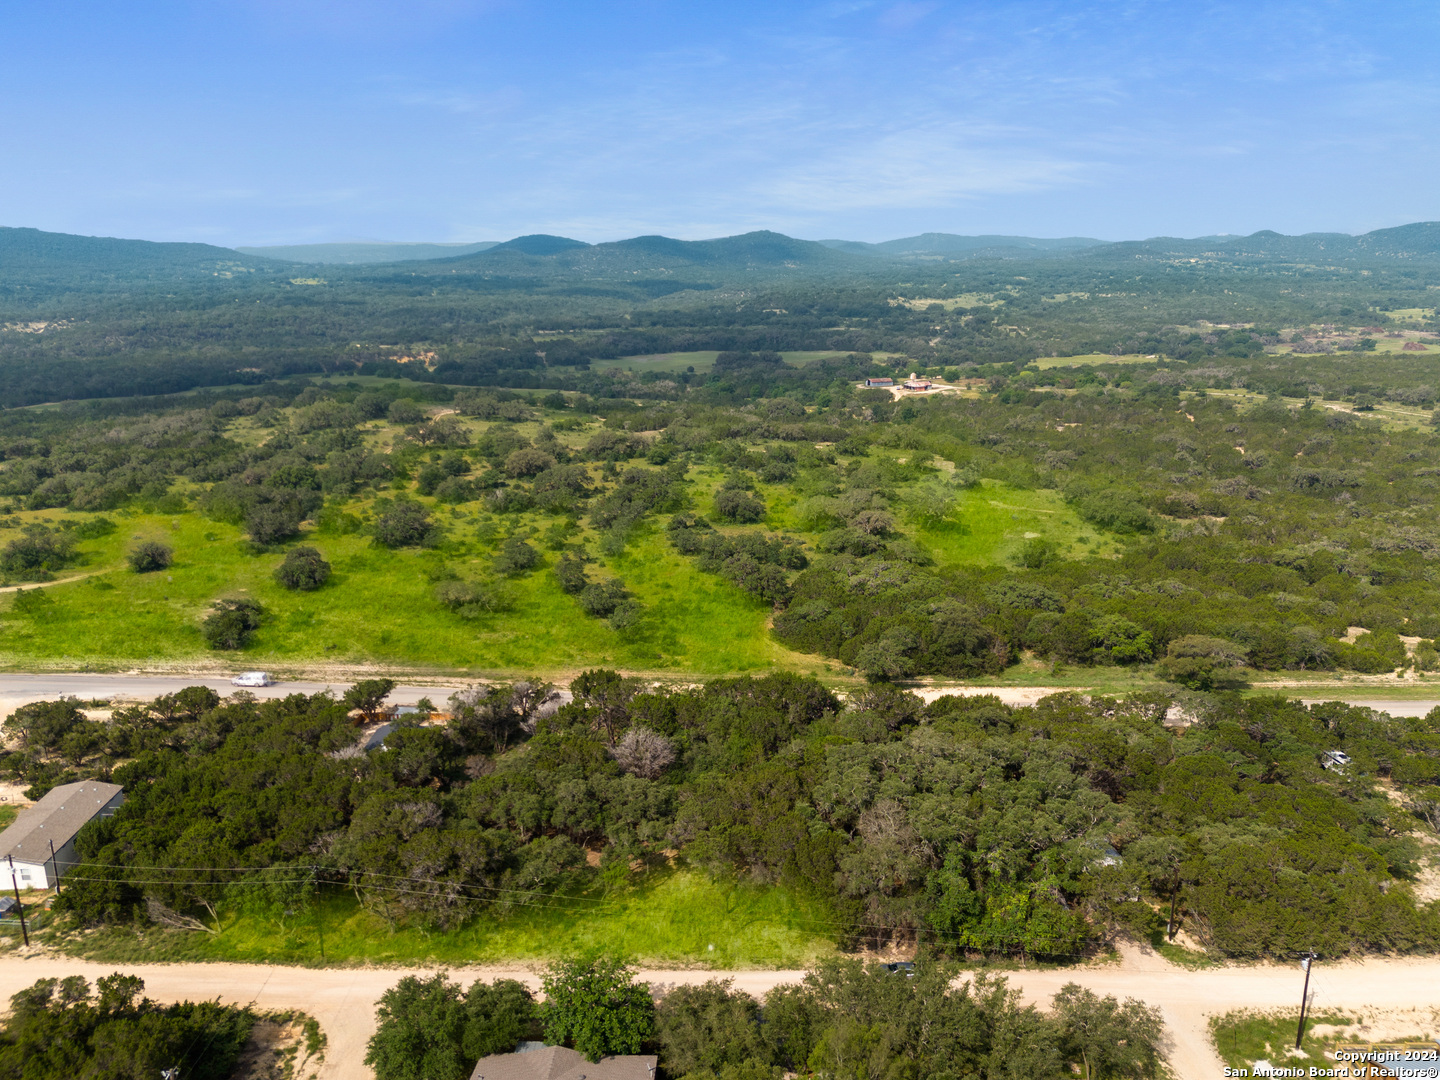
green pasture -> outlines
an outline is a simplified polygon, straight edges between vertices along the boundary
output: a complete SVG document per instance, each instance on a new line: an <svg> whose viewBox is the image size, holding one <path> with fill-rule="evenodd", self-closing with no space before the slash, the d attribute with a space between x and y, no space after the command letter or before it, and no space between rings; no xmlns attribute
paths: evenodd
<svg viewBox="0 0 1440 1080"><path fill-rule="evenodd" d="M599 663L703 675L766 669L782 653L764 631L769 608L674 553L657 524L640 531L623 553L608 558L608 572L619 575L646 608L640 624L622 633L585 614L545 567L503 582L510 608L479 619L466 620L438 605L432 594L441 568L473 579L486 575L501 534L493 523L440 516L451 538L442 551L383 550L362 535L303 537L295 543L313 543L335 567L330 581L318 592L288 592L271 579L283 549L253 555L240 530L190 513L168 516L111 514L121 527L115 535L81 544L86 564L65 572L43 591L47 601L28 613L16 610L14 593L0 599L0 663L15 666L181 660L207 656L239 666L284 661L387 662L413 667L486 671L563 671ZM200 622L216 598L241 596L259 600L269 613L266 623L242 652L212 653L200 635ZM123 563L126 551L142 539L156 539L173 547L176 561L167 571L136 575Z"/></svg>
<svg viewBox="0 0 1440 1080"><path fill-rule="evenodd" d="M891 302L897 305L903 305L913 310L922 311L933 305L939 305L948 312L958 308L986 307L993 308L1003 305L1008 297L993 294L972 292L943 298L927 297L906 299L900 298Z"/></svg>
<svg viewBox="0 0 1440 1080"><path fill-rule="evenodd" d="M606 894L598 891L581 898L545 899L503 910L477 903L477 913L454 929L440 930L386 917L363 906L349 889L326 889L320 902L281 921L222 908L218 934L122 930L100 932L71 944L88 957L109 962L193 960L319 964L322 936L325 962L413 965L545 962L593 948L615 949L647 964L725 969L801 969L834 952L837 929L824 908L780 886L717 880L695 871L663 871L647 883Z"/></svg>
<svg viewBox="0 0 1440 1080"><path fill-rule="evenodd" d="M1433 414L1428 410L1413 406L1407 406L1392 402L1381 402L1370 410L1355 413L1356 416L1380 421L1388 428L1396 429L1403 428L1422 430L1430 427ZM1267 400L1266 395L1243 389L1208 389L1197 393L1203 395L1226 399L1242 411L1263 403ZM1352 405L1347 402L1312 400L1312 408L1354 412ZM1298 409L1304 406L1305 398L1281 398L1288 408ZM1182 392L1182 397L1195 396L1187 392Z"/></svg>
<svg viewBox="0 0 1440 1080"><path fill-rule="evenodd" d="M542 548L542 566L528 574L502 580L506 608L477 619L463 619L434 600L435 583L447 576L488 579L499 542L509 535L527 535L535 545L551 520L529 515L505 522L439 510L447 538L437 551L378 549L364 534L326 535L311 532L285 547L257 552L237 527L209 520L192 511L167 516L120 511L109 516L121 527L108 537L81 542L79 564L59 572L38 603L0 595L0 665L66 667L208 660L227 666L386 663L413 669L462 670L477 674L517 671L560 674L599 664L642 670L711 676L783 667L805 671L829 670L823 659L793 653L769 638L768 607L673 551L658 517L635 532L624 547L592 568L592 576L618 575L645 607L638 625L621 632L584 613L549 571L557 553ZM1025 541L1043 537L1069 557L1113 554L1119 544L1083 524L1053 490L1026 491L990 481L959 494L953 520L935 529L901 525L942 564L1007 564ZM208 648L199 627L215 599L246 596L264 604L268 618L243 651L218 653ZM288 592L271 578L289 546L316 545L335 569L329 582L316 592ZM794 512L799 497L787 485L761 485L770 528L805 534ZM163 572L136 575L125 562L126 552L143 540L157 540L174 548L174 564ZM690 477L695 509L710 514L722 471L704 468ZM20 514L19 520L58 522L69 515L49 511ZM0 545L16 533L0 528Z"/></svg>
<svg viewBox="0 0 1440 1080"><path fill-rule="evenodd" d="M1056 544L1063 557L1075 558L1119 552L1120 543L1085 524L1054 490L1022 490L994 481L984 481L981 486L960 493L958 509L954 521L937 528L918 528L914 538L931 552L940 564L989 565L1010 564L1023 544L1029 540L1042 539Z"/></svg>
<svg viewBox="0 0 1440 1080"><path fill-rule="evenodd" d="M1162 358L1155 355L1130 354L1118 355L1094 353L1063 357L1041 357L1031 362L1043 370L1055 368L1093 366L1116 364L1134 364L1153 363Z"/></svg>
<svg viewBox="0 0 1440 1080"><path fill-rule="evenodd" d="M692 367L697 373L710 371L719 352L715 350L653 354L590 361L592 370L601 371L623 369L639 372L651 371L677 373Z"/></svg>
<svg viewBox="0 0 1440 1080"><path fill-rule="evenodd" d="M1351 331L1359 336L1370 336L1375 343L1374 348L1363 352L1351 352L1342 348L1340 353L1332 354L1313 354L1322 357L1333 357L1338 355L1353 356L1358 359L1363 359L1366 355L1398 353L1410 357L1423 358L1428 352L1432 357L1440 356L1440 345L1413 337L1394 338L1381 335L1364 335L1363 332ZM1295 354L1293 345L1286 343L1276 347L1275 355L1298 355L1303 357L1308 354ZM1405 349L1406 344L1420 344L1425 346L1425 350Z"/></svg>
<svg viewBox="0 0 1440 1080"><path fill-rule="evenodd" d="M713 350L642 355L591 361L591 369L598 371L624 369L642 373L648 371L678 373L693 367L696 373L710 372L719 353ZM840 358L849 355L847 351L827 350L784 351L780 354L787 364L799 367L819 360ZM877 359L886 360L903 355L898 353L872 353Z"/></svg>

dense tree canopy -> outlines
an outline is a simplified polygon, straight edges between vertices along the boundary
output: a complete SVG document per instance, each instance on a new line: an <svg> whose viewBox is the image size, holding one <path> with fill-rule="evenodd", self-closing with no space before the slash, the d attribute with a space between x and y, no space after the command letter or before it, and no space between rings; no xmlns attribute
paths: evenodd
<svg viewBox="0 0 1440 1080"><path fill-rule="evenodd" d="M326 695L254 702L188 691L95 723L66 701L24 706L6 724L22 741L3 767L41 792L82 762L103 765L128 792L119 813L85 827L76 844L89 865L56 903L86 921L144 920L146 898L183 913L248 902L272 875L346 883L378 912L443 927L501 917L530 892L578 896L601 880L587 849L643 874L664 866L666 848L693 866L781 881L826 903L845 943L909 941L939 955L1079 956L1123 933L1146 936L1165 924L1156 911L1175 901L1184 927L1218 954L1240 957L1429 949L1440 932L1440 912L1414 900L1421 851L1414 838L1440 781L1440 719L1400 719L1337 703L1307 707L1279 697L1193 697L1188 727L1165 726L1171 698L1145 694L1123 701L1059 693L1030 708L1007 707L991 697L942 697L930 704L883 685L841 701L816 681L785 675L715 681L694 690L662 692L607 671L591 671L572 683L574 702L557 706L539 681L472 690L455 698L449 723L402 723L381 748L365 749L355 724L376 721L389 681L357 686L343 702ZM1351 757L1348 771L1326 771L1323 754L1338 748ZM1376 781L1398 785L1414 813L1385 798Z"/></svg>
<svg viewBox="0 0 1440 1080"><path fill-rule="evenodd" d="M0 1029L0 1076L17 1080L73 1080L77 1077L159 1077L167 1070L178 1068L182 1075L203 1080L227 1080L231 1075L256 1019L249 1010L207 1002L162 1006L143 996L143 980L117 972L98 979L94 991L82 976L43 979L11 998L10 1014Z"/></svg>

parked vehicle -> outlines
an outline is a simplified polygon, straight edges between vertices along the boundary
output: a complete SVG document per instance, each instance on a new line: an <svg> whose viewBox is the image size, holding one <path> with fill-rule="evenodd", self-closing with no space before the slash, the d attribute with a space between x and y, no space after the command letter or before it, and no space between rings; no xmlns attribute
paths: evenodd
<svg viewBox="0 0 1440 1080"><path fill-rule="evenodd" d="M267 672L260 671L242 672L231 679L232 685L246 687L262 687L272 685L274 681Z"/></svg>
<svg viewBox="0 0 1440 1080"><path fill-rule="evenodd" d="M1351 763L1349 755L1339 750L1329 750L1321 753L1321 764L1324 769L1343 772Z"/></svg>

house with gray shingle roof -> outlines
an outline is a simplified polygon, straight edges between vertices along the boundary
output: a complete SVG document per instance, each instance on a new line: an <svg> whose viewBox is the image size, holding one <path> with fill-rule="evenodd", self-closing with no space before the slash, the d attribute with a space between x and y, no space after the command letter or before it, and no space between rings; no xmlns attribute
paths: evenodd
<svg viewBox="0 0 1440 1080"><path fill-rule="evenodd" d="M36 803L20 812L12 824L0 834L0 874L13 874L19 888L50 888L64 871L80 863L74 847L74 839L83 826L96 818L112 816L124 800L121 785L89 780L54 787Z"/></svg>
<svg viewBox="0 0 1440 1080"><path fill-rule="evenodd" d="M591 1062L576 1051L563 1047L523 1042L518 1052L488 1056L478 1061L469 1080L656 1080L657 1057L652 1055L620 1055L602 1058L599 1062Z"/></svg>

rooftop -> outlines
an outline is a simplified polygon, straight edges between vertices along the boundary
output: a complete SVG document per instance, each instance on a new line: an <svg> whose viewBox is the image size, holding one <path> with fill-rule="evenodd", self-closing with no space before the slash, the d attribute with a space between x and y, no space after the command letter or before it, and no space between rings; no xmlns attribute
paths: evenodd
<svg viewBox="0 0 1440 1080"><path fill-rule="evenodd" d="M657 1059L654 1055L623 1055L603 1058L597 1063L590 1062L578 1052L564 1047L546 1046L517 1053L491 1055L478 1061L470 1080L655 1080Z"/></svg>
<svg viewBox="0 0 1440 1080"><path fill-rule="evenodd" d="M58 849L68 842L113 799L124 791L120 785L96 781L83 781L56 786L32 806L21 810L13 823L0 834L0 858L8 856L36 863L49 859L51 842Z"/></svg>

